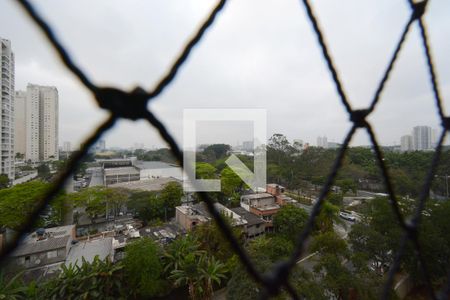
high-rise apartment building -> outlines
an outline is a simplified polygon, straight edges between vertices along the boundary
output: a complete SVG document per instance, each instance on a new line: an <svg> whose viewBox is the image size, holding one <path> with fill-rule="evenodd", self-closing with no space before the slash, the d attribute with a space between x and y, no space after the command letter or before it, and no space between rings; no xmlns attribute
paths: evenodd
<svg viewBox="0 0 450 300"><path fill-rule="evenodd" d="M412 136L413 140L413 146L414 150L427 150L432 149L432 132L431 127L427 126L417 126L413 128L413 132Z"/></svg>
<svg viewBox="0 0 450 300"><path fill-rule="evenodd" d="M327 138L326 136L320 137L320 135L317 139L317 147L328 148L328 143Z"/></svg>
<svg viewBox="0 0 450 300"><path fill-rule="evenodd" d="M11 42L8 40L0 37L0 62L1 68L0 77L1 93L0 104L1 108L0 121L0 132L1 136L0 143L0 174L6 174L12 181L14 178L14 135L14 93L15 73L14 54L11 47Z"/></svg>
<svg viewBox="0 0 450 300"><path fill-rule="evenodd" d="M69 141L65 141L63 144L63 146L62 151L66 152L70 152L72 151L71 144Z"/></svg>
<svg viewBox="0 0 450 300"><path fill-rule="evenodd" d="M24 122L16 124L16 128L25 127L25 159L34 162L49 160L55 160L59 159L58 142L58 92L55 87L34 85L35 84L28 84L26 92L16 92L19 96L18 103L24 97L25 106L20 106L22 112L16 111L17 116L25 115Z"/></svg>
<svg viewBox="0 0 450 300"><path fill-rule="evenodd" d="M413 139L411 135L405 135L401 137L401 150L402 152L411 151L413 150Z"/></svg>
<svg viewBox="0 0 450 300"><path fill-rule="evenodd" d="M15 140L14 151L16 154L20 154L24 158L26 151L26 112L25 107L26 103L27 93L23 91L15 91L15 119L14 123L15 131Z"/></svg>

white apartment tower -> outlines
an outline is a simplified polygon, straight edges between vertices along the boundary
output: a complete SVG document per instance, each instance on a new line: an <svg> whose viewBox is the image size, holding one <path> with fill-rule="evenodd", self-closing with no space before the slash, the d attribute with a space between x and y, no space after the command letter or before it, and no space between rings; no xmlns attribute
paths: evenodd
<svg viewBox="0 0 450 300"><path fill-rule="evenodd" d="M9 40L0 38L0 60L1 70L0 75L1 95L0 104L1 108L0 121L0 132L1 136L0 143L0 174L6 174L12 181L14 178L14 111L14 94L15 72L14 55L11 48L11 43Z"/></svg>
<svg viewBox="0 0 450 300"><path fill-rule="evenodd" d="M70 152L72 151L71 144L69 141L65 141L63 144L63 146L62 150L65 152Z"/></svg>
<svg viewBox="0 0 450 300"><path fill-rule="evenodd" d="M426 126L417 126L413 128L413 132L412 136L413 140L413 146L414 150L428 150L432 148L432 131L430 127Z"/></svg>
<svg viewBox="0 0 450 300"><path fill-rule="evenodd" d="M25 159L34 162L49 160L56 160L59 158L58 145L58 92L55 87L45 86L41 86L33 84L28 84L26 92L18 92L20 102L22 96L25 95L25 104L22 112L16 112L16 115L25 115L25 122L17 125L18 127L25 126Z"/></svg>
<svg viewBox="0 0 450 300"><path fill-rule="evenodd" d="M26 97L27 93L23 91L15 91L15 120L14 124L15 130L15 140L14 151L16 154L20 154L24 156L26 152L26 112L25 108L27 96Z"/></svg>
<svg viewBox="0 0 450 300"><path fill-rule="evenodd" d="M328 148L328 144L327 137L325 136L321 137L320 135L317 139L317 147Z"/></svg>
<svg viewBox="0 0 450 300"><path fill-rule="evenodd" d="M412 151L413 149L413 139L411 135L405 135L401 137L401 151L403 152Z"/></svg>

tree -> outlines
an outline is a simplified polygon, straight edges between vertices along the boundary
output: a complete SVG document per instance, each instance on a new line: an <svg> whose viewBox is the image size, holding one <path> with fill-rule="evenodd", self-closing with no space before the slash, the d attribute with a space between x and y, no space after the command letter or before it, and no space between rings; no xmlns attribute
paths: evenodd
<svg viewBox="0 0 450 300"><path fill-rule="evenodd" d="M251 240L247 247L248 252L256 269L260 273L264 273L270 270L273 264L289 257L292 253L294 245L291 241L281 236L277 235L269 236L265 235ZM264 287L256 283L248 273L245 267L239 262L234 269L231 277L227 285L227 299L257 299ZM296 266L291 272L289 279L292 286L294 286L300 295L304 295L308 299L326 299L323 294L322 288L318 284L314 282L314 279L310 273L303 270ZM283 292L275 299L288 299L288 295Z"/></svg>
<svg viewBox="0 0 450 300"><path fill-rule="evenodd" d="M165 205L164 200L160 197L154 192L144 191L136 191L131 194L129 199L128 206L129 209L134 209L137 214L141 220L148 222L159 220L163 220L165 217Z"/></svg>
<svg viewBox="0 0 450 300"><path fill-rule="evenodd" d="M204 149L203 153L207 155L212 156L213 160L216 160L222 158L231 150L231 146L226 144L212 144L214 145L210 145Z"/></svg>
<svg viewBox="0 0 450 300"><path fill-rule="evenodd" d="M265 235L252 239L248 245L248 251L252 258L256 260L261 260L267 259L273 262L287 258L291 255L294 248L294 241L289 239L284 236L278 235L273 235L269 236Z"/></svg>
<svg viewBox="0 0 450 300"><path fill-rule="evenodd" d="M104 195L106 199L106 201L108 205L108 210L112 212L114 216L118 216L120 212L127 202L129 197L130 192L126 189L122 188L106 188L104 191Z"/></svg>
<svg viewBox="0 0 450 300"><path fill-rule="evenodd" d="M388 199L379 197L371 200L365 212L366 215L361 222L353 225L349 237L349 241L352 247L354 253L373 265L378 274L383 275L387 270L392 262L394 257L393 252L398 248L401 235L401 230L395 217Z"/></svg>
<svg viewBox="0 0 450 300"><path fill-rule="evenodd" d="M169 285L163 276L164 267L160 259L162 251L156 243L149 238L145 237L127 245L125 249L125 256L123 263L127 282L136 296L145 298L159 296L167 293Z"/></svg>
<svg viewBox="0 0 450 300"><path fill-rule="evenodd" d="M342 223L341 219L340 219L338 214L340 209L336 206L326 201L324 201L320 210L320 214L316 217L315 224L316 230L319 232L324 233L328 231L333 231L333 224L336 223Z"/></svg>
<svg viewBox="0 0 450 300"><path fill-rule="evenodd" d="M230 197L236 192L240 191L245 187L247 187L245 183L230 167L225 167L222 171L220 175L221 181L221 188L222 192L225 196Z"/></svg>
<svg viewBox="0 0 450 300"><path fill-rule="evenodd" d="M43 163L37 167L38 175L40 178L45 179L49 179L50 175L50 169L47 164Z"/></svg>
<svg viewBox="0 0 450 300"><path fill-rule="evenodd" d="M130 192L128 190L121 188L112 188L100 186L96 186L80 190L79 192L70 194L70 197L76 207L85 207L86 214L92 219L96 218L103 215L110 214L117 216L127 202L128 201Z"/></svg>
<svg viewBox="0 0 450 300"><path fill-rule="evenodd" d="M213 283L219 285L226 276L227 269L223 263L215 259L214 256L208 256L205 254L197 256L190 252L185 258L180 265L180 268L172 271L170 277L174 282L175 286L188 285L189 291L190 299L212 299L213 293Z"/></svg>
<svg viewBox="0 0 450 300"><path fill-rule="evenodd" d="M0 189L3 189L9 187L10 182L9 177L5 174L0 174Z"/></svg>
<svg viewBox="0 0 450 300"><path fill-rule="evenodd" d="M34 211L39 201L42 201L43 197L50 187L51 185L38 180L16 185L12 187L0 190L0 227L7 227L15 230L19 228L30 214ZM65 195L61 192L52 200L41 218L37 221L35 225L40 227L52 223L60 223L64 214L64 207Z"/></svg>
<svg viewBox="0 0 450 300"><path fill-rule="evenodd" d="M311 251L317 251L319 257L317 263L314 267L314 271L323 286L337 299L349 299L351 294L355 294L363 299L376 299L380 281L375 278L374 274L362 273L357 270L352 272L350 268L347 267L345 263L350 257L350 251L347 246L346 242L331 231L327 231L314 237L311 247Z"/></svg>
<svg viewBox="0 0 450 300"><path fill-rule="evenodd" d="M116 264L112 263L109 257L101 261L97 255L91 263L82 258L81 265L62 265L60 274L56 277L44 283L37 286L33 299L96 299L100 298L105 299L125 299L127 294L123 287L122 265L120 263Z"/></svg>
<svg viewBox="0 0 450 300"><path fill-rule="evenodd" d="M196 165L196 177L199 179L213 179L217 176L215 175L216 169L211 164L204 162L197 162Z"/></svg>
<svg viewBox="0 0 450 300"><path fill-rule="evenodd" d="M336 181L336 185L338 185L341 189L343 195L344 195L348 192L351 191L355 194L356 194L357 188L357 184L351 179L342 179Z"/></svg>
<svg viewBox="0 0 450 300"><path fill-rule="evenodd" d="M84 207L86 213L92 220L106 213L106 195L105 188L100 186L96 186L80 190L79 192L70 194L69 196L72 200L75 207Z"/></svg>
<svg viewBox="0 0 450 300"><path fill-rule="evenodd" d="M159 196L162 200L164 204L164 206L166 210L166 215L165 219L175 216L175 207L181 205L181 199L183 196L183 189L181 185L177 182L168 182L164 187L161 192Z"/></svg>
<svg viewBox="0 0 450 300"><path fill-rule="evenodd" d="M164 268L166 273L170 274L172 270L176 270L180 268L182 263L187 255L192 254L196 256L201 256L205 252L202 250L200 250L200 244L194 236L190 235L186 235L177 239L168 245L166 250L164 254L165 260L165 266Z"/></svg>
<svg viewBox="0 0 450 300"><path fill-rule="evenodd" d="M343 195L339 193L333 193L331 192L327 195L326 200L327 201L333 205L337 206L338 207L342 207L343 203Z"/></svg>
<svg viewBox="0 0 450 300"><path fill-rule="evenodd" d="M214 253L215 257L226 263L233 257L234 253L227 239L223 235L219 227L216 222L209 222L209 223L198 225L191 233L200 244L200 248L208 253ZM244 235L242 229L237 227L232 227L232 219L225 216L222 216L225 221L231 229L232 232L235 238L242 244L244 243Z"/></svg>
<svg viewBox="0 0 450 300"><path fill-rule="evenodd" d="M277 133L278 134L273 134L269 140L268 145L266 149L267 151L267 156L271 158L269 161L273 160L278 166L285 166L289 161L291 163L290 156L295 150L290 144L285 136Z"/></svg>
<svg viewBox="0 0 450 300"><path fill-rule="evenodd" d="M169 275L169 279L173 280L175 286L188 285L190 298L193 299L211 299L213 291L213 283L220 284L225 277L227 269L223 263L208 254L213 252L202 250L202 245L199 241L197 235L186 235L169 244L164 255L165 266L163 270Z"/></svg>
<svg viewBox="0 0 450 300"><path fill-rule="evenodd" d="M259 296L264 287L256 283L248 273L245 267L240 263L239 263L232 273L231 277L227 284L227 300L242 299L258 299ZM272 263L267 257L261 257L257 259L253 259L254 266L259 273L263 273L267 271L271 267Z"/></svg>
<svg viewBox="0 0 450 300"><path fill-rule="evenodd" d="M286 137L282 134L276 133L277 134L273 134L271 138L269 140L268 146L273 149L275 150L284 152L289 149L290 145L290 144Z"/></svg>
<svg viewBox="0 0 450 300"><path fill-rule="evenodd" d="M289 204L282 207L273 218L274 231L284 236L290 240L295 241L301 232L308 219L308 213L303 209L290 204Z"/></svg>

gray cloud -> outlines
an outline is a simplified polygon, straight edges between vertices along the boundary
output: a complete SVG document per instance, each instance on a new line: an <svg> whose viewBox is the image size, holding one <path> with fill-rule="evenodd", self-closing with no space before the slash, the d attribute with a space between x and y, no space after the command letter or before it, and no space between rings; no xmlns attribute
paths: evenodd
<svg viewBox="0 0 450 300"><path fill-rule="evenodd" d="M229 2L215 24L181 70L177 79L159 98L149 104L181 142L182 112L184 108L266 108L268 113L268 134L279 132L286 134L290 139L298 138L315 143L317 135L327 135L329 140L340 141L349 128L350 124L336 93L313 32L299 1L252 0ZM42 0L35 4L54 27L58 35L79 64L97 83L130 89L137 85L149 88L160 78L182 46L215 4L211 1L94 1L83 0L75 2ZM351 103L356 107L363 107L368 104L409 15L408 1L332 1L320 0L313 3L317 15ZM16 56L16 85L19 90L25 88L27 82L57 86L60 94L60 140L79 141L107 115L98 109L90 96L69 72L65 70L40 33L13 1L2 1L0 5L0 36L11 39ZM418 123L437 127L438 123L417 26L413 26L378 107L370 118L382 143L391 145ZM450 8L449 1L431 1L426 18L443 98L447 100L450 90L450 45L448 41L450 26L446 13ZM153 129L144 122L121 121L106 137L109 145L129 146L136 142L152 145L161 145L161 140ZM353 141L354 145L368 143L365 134L359 133Z"/></svg>

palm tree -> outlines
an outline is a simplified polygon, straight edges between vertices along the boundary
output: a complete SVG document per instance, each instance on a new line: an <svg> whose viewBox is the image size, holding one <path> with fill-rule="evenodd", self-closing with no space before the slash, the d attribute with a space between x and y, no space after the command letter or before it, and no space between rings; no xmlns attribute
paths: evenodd
<svg viewBox="0 0 450 300"><path fill-rule="evenodd" d="M328 232L333 230L333 224L336 223L342 223L342 221L339 217L339 208L336 206L326 201L325 201L322 206L319 214L316 219L316 225L318 230L322 233Z"/></svg>
<svg viewBox="0 0 450 300"><path fill-rule="evenodd" d="M185 259L189 254L193 254L195 256L201 256L205 252L199 249L200 243L196 239L188 235L176 240L170 244L164 255L166 259L164 271L170 274L172 270L178 270Z"/></svg>
<svg viewBox="0 0 450 300"><path fill-rule="evenodd" d="M213 283L220 285L221 281L226 278L225 272L227 271L225 265L221 262L217 260L212 256L205 262L200 270L200 280L204 285L204 299L212 299L213 293Z"/></svg>
<svg viewBox="0 0 450 300"><path fill-rule="evenodd" d="M173 270L169 278L173 280L175 285L180 286L187 285L188 287L190 299L194 300L197 299L202 299L207 300L212 299L213 293L213 287L214 283L219 285L226 276L227 271L225 265L221 262L215 259L213 256L209 257L205 254L198 257L191 253L185 257L185 259L178 269Z"/></svg>
<svg viewBox="0 0 450 300"><path fill-rule="evenodd" d="M173 280L175 286L180 286L187 285L188 287L190 299L197 299L197 294L202 294L202 288L199 283L200 273L199 260L203 260L203 255L198 258L193 254L195 253L190 253L183 259L178 266L179 268L172 270L169 279Z"/></svg>

